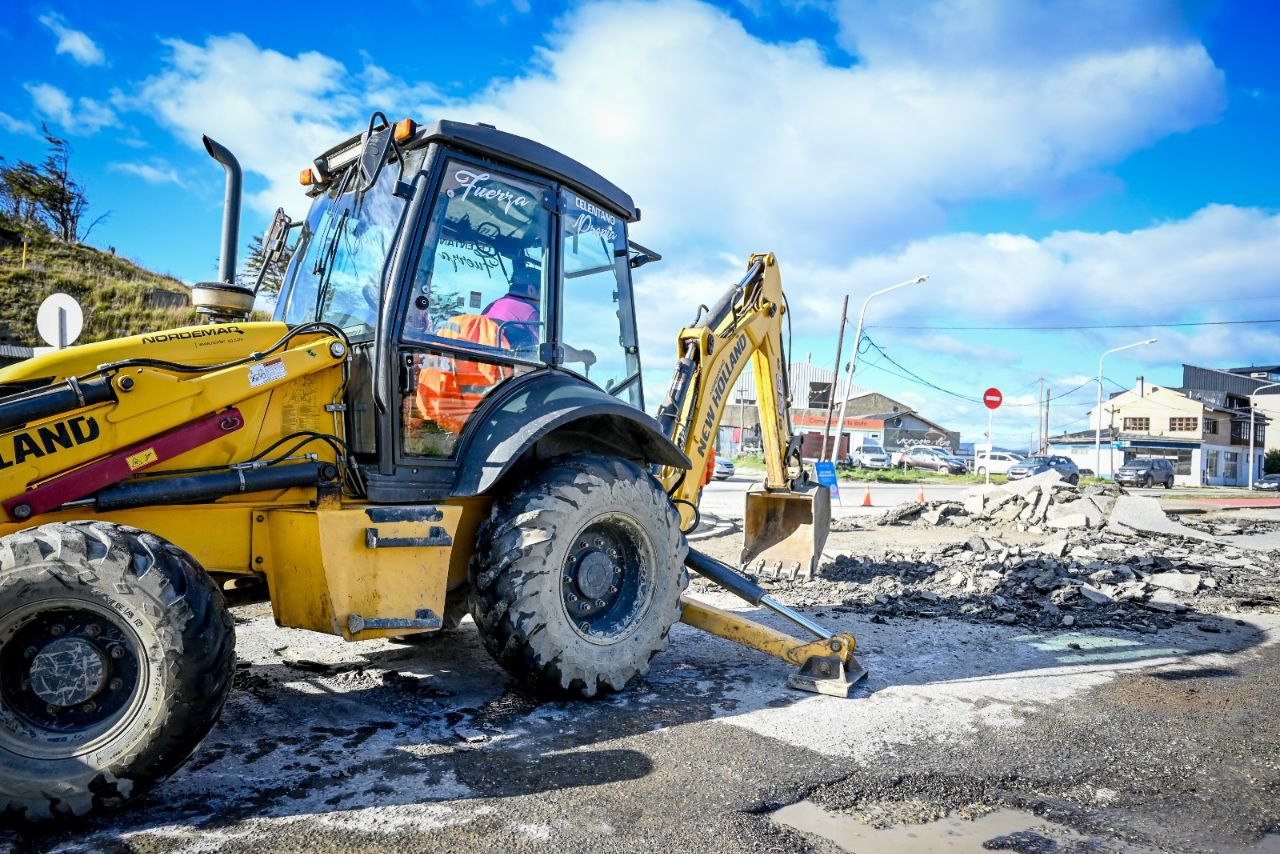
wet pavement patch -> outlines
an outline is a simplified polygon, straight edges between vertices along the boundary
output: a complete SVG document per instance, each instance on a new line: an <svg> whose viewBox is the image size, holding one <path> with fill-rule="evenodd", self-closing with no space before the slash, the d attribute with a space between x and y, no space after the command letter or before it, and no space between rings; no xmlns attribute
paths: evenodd
<svg viewBox="0 0 1280 854"><path fill-rule="evenodd" d="M805 834L818 837L846 851L882 854L913 854L920 851L943 852L974 852L988 850L1002 850L1031 854L1049 854L1108 850L1069 828L1021 810L1003 808L983 812L968 819L952 815L922 823L878 827L863 823L851 817L828 811L812 801L803 800L779 809L772 817L774 822Z"/></svg>

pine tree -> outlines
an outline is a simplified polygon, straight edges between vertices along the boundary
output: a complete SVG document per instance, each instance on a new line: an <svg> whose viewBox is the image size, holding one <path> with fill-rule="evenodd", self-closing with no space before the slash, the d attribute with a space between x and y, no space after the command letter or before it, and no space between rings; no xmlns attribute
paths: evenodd
<svg viewBox="0 0 1280 854"><path fill-rule="evenodd" d="M242 275L243 283L251 287L256 283L259 274L267 260L263 235L254 235L248 245L249 253L245 261L244 273ZM270 293L278 293L282 284L284 272L292 255L293 248L286 244L283 252L276 264L268 265L262 277L261 292Z"/></svg>

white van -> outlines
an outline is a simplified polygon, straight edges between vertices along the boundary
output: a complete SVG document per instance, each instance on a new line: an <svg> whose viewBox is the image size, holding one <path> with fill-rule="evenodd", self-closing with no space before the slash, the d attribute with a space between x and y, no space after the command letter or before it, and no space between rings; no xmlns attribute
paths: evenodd
<svg viewBox="0 0 1280 854"><path fill-rule="evenodd" d="M985 477L988 472L995 474L1007 474L1010 468L1023 460L1021 456L1006 452L991 452L981 451L976 454L973 465L976 474Z"/></svg>

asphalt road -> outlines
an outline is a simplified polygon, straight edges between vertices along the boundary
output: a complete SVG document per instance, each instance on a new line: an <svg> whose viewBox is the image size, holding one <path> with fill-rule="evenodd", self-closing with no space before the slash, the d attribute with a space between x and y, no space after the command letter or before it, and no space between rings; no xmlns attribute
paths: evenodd
<svg viewBox="0 0 1280 854"><path fill-rule="evenodd" d="M1153 636L1114 632L1041 633L949 621L907 620L873 624L854 615L819 617L857 634L871 677L847 700L800 693L785 687L786 666L679 624L646 679L624 694L598 702L541 702L520 692L483 653L470 623L425 645L360 644L275 627L262 607L238 609L241 667L226 715L190 764L123 814L40 836L0 836L14 851L397 851L420 850L802 851L827 846L822 837L774 822L776 808L801 801L833 814L892 824L1016 808L1025 829L1068 828L1105 851L1131 843L1170 851L1245 846L1280 825L1280 719L1279 617L1212 620L1213 634L1188 625ZM914 838L920 851L931 834L928 824Z"/></svg>
<svg viewBox="0 0 1280 854"><path fill-rule="evenodd" d="M678 623L648 675L622 694L594 702L548 701L528 696L485 655L471 622L422 644L363 643L277 628L264 604L236 608L240 665L226 713L192 761L142 801L114 816L27 833L0 830L0 851L615 851L894 850L890 844L860 842L873 825L905 834L898 850L977 850L995 835L1020 834L1017 850L1280 851L1280 798L1280 613L1193 615L1174 628L1146 635L1119 630L1049 631L944 619L870 619L849 608L802 609L833 630L853 632L870 675L849 700L806 694L786 687L789 666ZM709 487L715 501L740 501L746 479ZM895 541L942 536L937 529L881 531ZM726 608L735 601L700 587L693 594ZM732 533L706 547L730 549ZM775 617L753 615L783 629Z"/></svg>

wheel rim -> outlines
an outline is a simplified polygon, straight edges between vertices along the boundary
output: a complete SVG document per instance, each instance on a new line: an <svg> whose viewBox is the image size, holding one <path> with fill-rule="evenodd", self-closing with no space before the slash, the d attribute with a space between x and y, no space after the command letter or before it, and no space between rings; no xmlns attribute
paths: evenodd
<svg viewBox="0 0 1280 854"><path fill-rule="evenodd" d="M649 606L654 592L654 553L647 536L633 520L623 514L607 514L592 521L575 536L561 568L560 581L564 611L577 633L591 642L605 645L615 643L629 635Z"/></svg>
<svg viewBox="0 0 1280 854"><path fill-rule="evenodd" d="M35 758L66 758L93 750L132 720L140 704L149 672L137 633L113 611L79 599L33 604L0 617L0 742L20 754Z"/></svg>

